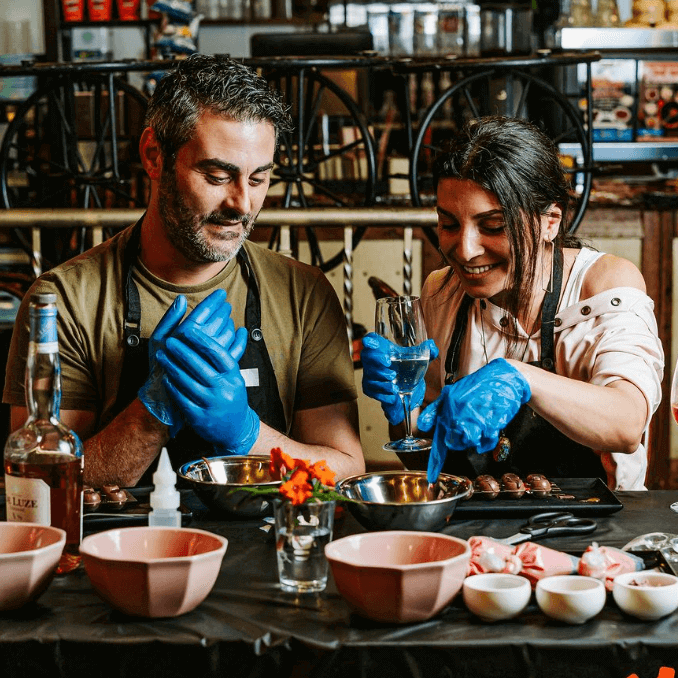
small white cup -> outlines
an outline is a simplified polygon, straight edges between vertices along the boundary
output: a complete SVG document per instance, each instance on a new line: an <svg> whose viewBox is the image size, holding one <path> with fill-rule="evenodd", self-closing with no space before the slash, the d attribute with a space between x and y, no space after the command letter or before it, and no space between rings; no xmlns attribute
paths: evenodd
<svg viewBox="0 0 678 678"><path fill-rule="evenodd" d="M571 624L582 624L596 615L603 609L606 598L606 590L603 581L590 577L575 575L561 575L544 578L538 581L536 588L536 600L542 612L551 618Z"/></svg>
<svg viewBox="0 0 678 678"><path fill-rule="evenodd" d="M657 620L675 611L678 607L678 577L668 573L660 572L631 572L621 574L615 577L613 584L613 597L618 606L626 613L642 620Z"/></svg>
<svg viewBox="0 0 678 678"><path fill-rule="evenodd" d="M468 609L482 620L489 622L510 619L521 613L528 605L531 595L531 586L529 580L518 575L502 573L485 573L468 576L463 582L463 599Z"/></svg>

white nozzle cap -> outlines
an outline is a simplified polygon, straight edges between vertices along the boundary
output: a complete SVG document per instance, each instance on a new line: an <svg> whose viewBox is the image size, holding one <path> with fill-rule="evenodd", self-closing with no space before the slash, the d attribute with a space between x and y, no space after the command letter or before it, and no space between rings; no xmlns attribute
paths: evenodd
<svg viewBox="0 0 678 678"><path fill-rule="evenodd" d="M172 468L167 450L164 446L160 455L157 469L153 475L154 489L150 495L150 504L152 509L178 509L180 504L180 494L176 489L175 485L176 481L176 474Z"/></svg>

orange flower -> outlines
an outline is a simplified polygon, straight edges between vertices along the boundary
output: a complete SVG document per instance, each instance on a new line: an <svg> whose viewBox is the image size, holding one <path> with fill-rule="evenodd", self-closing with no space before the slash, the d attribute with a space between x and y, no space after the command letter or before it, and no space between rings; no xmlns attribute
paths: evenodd
<svg viewBox="0 0 678 678"><path fill-rule="evenodd" d="M312 477L316 478L320 483L329 487L335 487L335 473L330 470L325 460L320 460L309 467L309 471Z"/></svg>
<svg viewBox="0 0 678 678"><path fill-rule="evenodd" d="M296 464L294 459L283 452L281 448L277 447L270 450L270 473L275 478L282 478L283 475L289 471L295 468Z"/></svg>
<svg viewBox="0 0 678 678"><path fill-rule="evenodd" d="M309 482L310 478L308 472L302 469L298 468L294 472L288 481L282 484L280 488L281 494L292 502L293 506L303 504L306 500L312 496L312 487Z"/></svg>

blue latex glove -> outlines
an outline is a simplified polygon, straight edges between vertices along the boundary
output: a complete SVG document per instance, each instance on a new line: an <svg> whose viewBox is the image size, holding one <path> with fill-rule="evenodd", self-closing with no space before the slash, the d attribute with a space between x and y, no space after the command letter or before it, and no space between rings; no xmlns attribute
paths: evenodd
<svg viewBox="0 0 678 678"><path fill-rule="evenodd" d="M396 425L404 421L404 408L394 381L396 373L391 367L391 356L398 352L399 347L378 334L371 332L364 336L362 340L361 360L363 369L362 389L367 396L379 401L388 420L391 425ZM410 399L412 409L420 406L423 401L425 393L425 381L423 377L415 386ZM429 345L430 355L430 361L438 357L438 350L433 340L428 340L424 343Z"/></svg>
<svg viewBox="0 0 678 678"><path fill-rule="evenodd" d="M527 402L531 396L530 385L519 371L502 358L497 358L482 368L452 384L443 387L440 397L423 410L418 418L417 425L420 430L428 431L435 425L427 476L430 483L436 482L445 460L448 449L462 450L473 447L481 454L492 450L497 446L500 432L516 415L521 405Z"/></svg>
<svg viewBox="0 0 678 678"><path fill-rule="evenodd" d="M226 302L226 291L219 289L212 293L197 305L193 311L182 321L187 308L186 298L182 295L178 295L155 329L149 341L149 378L139 391L138 397L154 417L170 427L170 434L173 438L184 424L180 411L169 396L162 381L164 374L156 359L157 352L165 346L166 340L170 335L179 338L186 336L187 332L198 329L213 338L223 346L230 346L235 336L235 328L230 315L232 306Z"/></svg>
<svg viewBox="0 0 678 678"><path fill-rule="evenodd" d="M149 340L149 375L147 380L142 386L138 393L138 398L152 415L162 423L169 426L172 438L183 427L183 421L180 412L170 398L162 382L163 372L156 359L156 354L162 347L172 331L178 326L185 313L187 306L186 298L181 295L176 297L156 327Z"/></svg>
<svg viewBox="0 0 678 678"><path fill-rule="evenodd" d="M231 314L232 307L226 300L227 296L226 291L218 288L196 306L194 310L171 332L171 336L181 339L185 337L190 330L196 329L216 340L221 346L226 347L230 346L235 336L235 329Z"/></svg>
<svg viewBox="0 0 678 678"><path fill-rule="evenodd" d="M256 413L249 407L245 383L240 373L238 361L244 352L247 340L247 331L244 327L237 330L232 345L226 348L197 328L189 328L181 339L173 337L167 339L165 349L158 352L157 359L165 373L163 383L173 401L180 410L184 419L204 439L214 444L217 452L244 455L249 453L259 434L260 420Z"/></svg>

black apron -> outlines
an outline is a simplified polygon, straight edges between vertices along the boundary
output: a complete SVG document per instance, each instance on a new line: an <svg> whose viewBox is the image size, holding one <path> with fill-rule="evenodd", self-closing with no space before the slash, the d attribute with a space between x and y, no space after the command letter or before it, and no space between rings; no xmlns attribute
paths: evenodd
<svg viewBox="0 0 678 678"><path fill-rule="evenodd" d="M474 448L459 451L449 450L443 468L444 472L473 478L483 474L489 474L497 478L508 472L514 473L524 478L530 473L540 473L550 478L600 478L606 483L606 474L599 455L589 448L570 439L525 404L503 432L510 441L511 451L508 459L502 462L495 460L492 452L478 454ZM541 321L541 360L530 363L555 374L554 344L554 323L562 285L563 264L561 251L554 248L554 265L552 289L546 293L543 303ZM460 356L460 346L464 336L473 299L466 294L461 302L446 359L446 385L456 381Z"/></svg>
<svg viewBox="0 0 678 678"><path fill-rule="evenodd" d="M237 255L242 274L247 281L247 293L245 313L245 325L248 331L248 339L245 351L239 362L240 370L252 370L258 374L258 385L247 387L248 403L264 423L283 433L288 429L273 367L266 346L261 328L261 302L258 284L244 247L241 247ZM141 324L141 308L138 290L132 274L139 252L142 217L135 226L125 249L123 261L123 277L125 281L124 338L124 356L119 389L114 407L113 417L124 409L134 400L149 374L148 339L140 338ZM174 469L185 463L216 454L212 443L206 441L189 426L184 426L166 446ZM138 485L150 485L156 464L152 464L139 481Z"/></svg>

